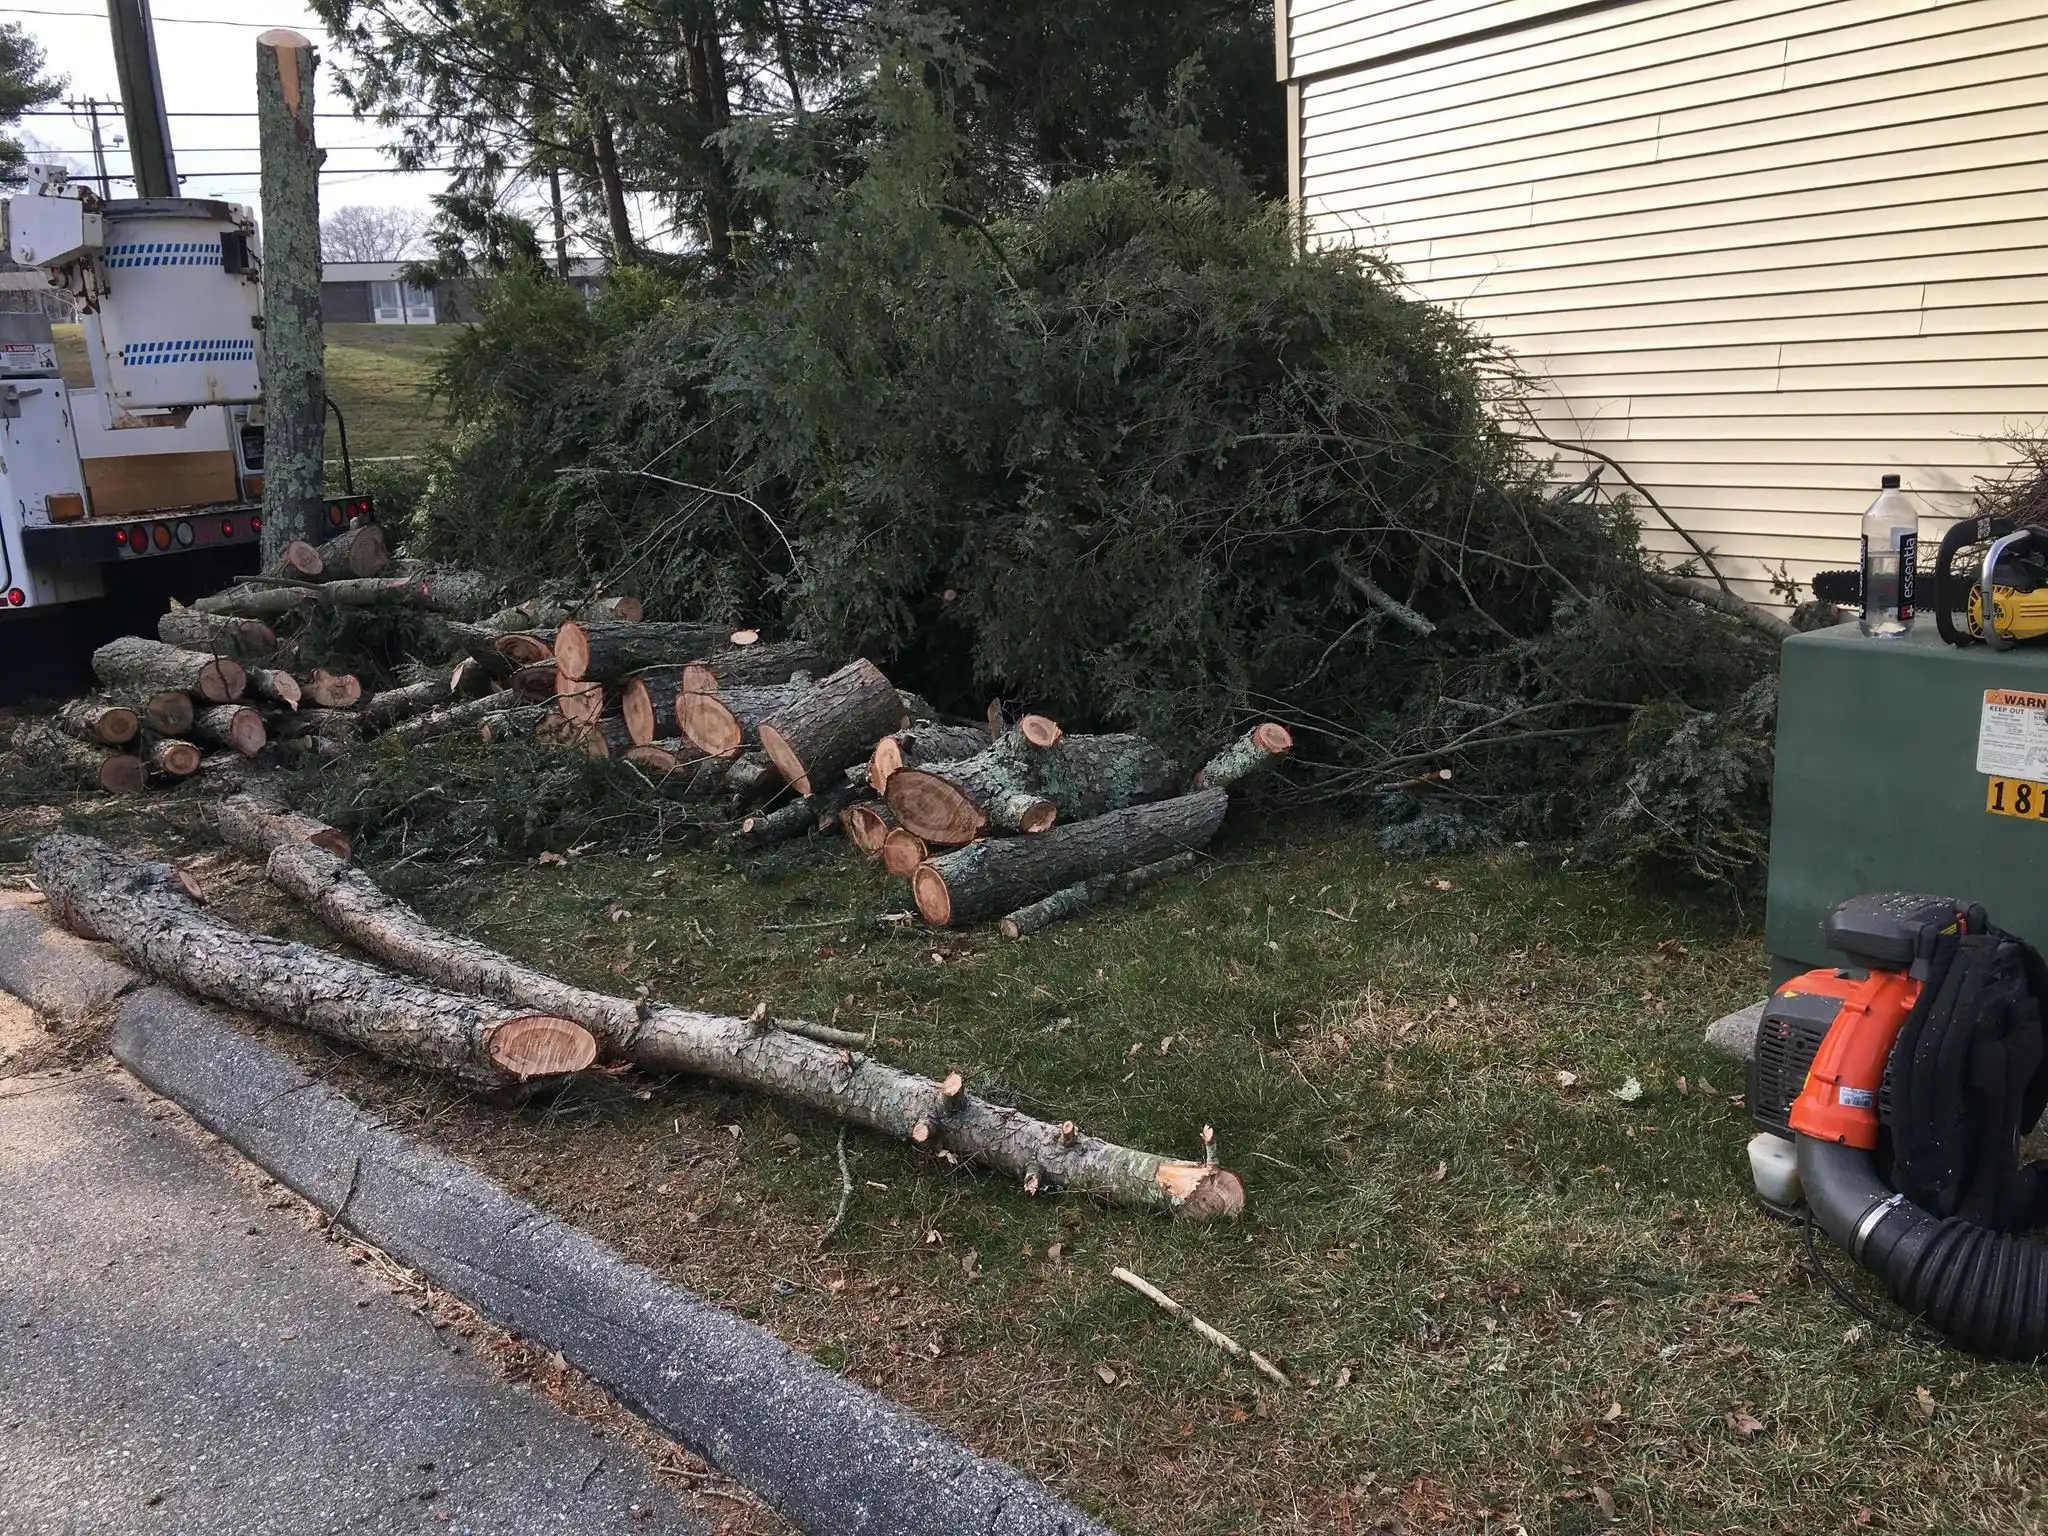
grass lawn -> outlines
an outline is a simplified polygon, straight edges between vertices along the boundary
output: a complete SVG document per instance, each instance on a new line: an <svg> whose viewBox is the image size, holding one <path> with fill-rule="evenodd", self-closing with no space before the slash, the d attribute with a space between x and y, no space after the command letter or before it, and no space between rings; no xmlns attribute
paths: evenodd
<svg viewBox="0 0 2048 1536"><path fill-rule="evenodd" d="M326 326L326 389L347 419L351 453L358 459L414 454L443 439L447 430L442 412L431 398L431 368L454 333L453 327L350 324ZM92 376L80 325L54 325L60 368L72 388L91 388ZM329 416L325 453L331 458L340 457L339 437Z"/></svg>
<svg viewBox="0 0 2048 1536"><path fill-rule="evenodd" d="M1199 1227L1022 1190L861 1134L849 1138L858 1195L837 1242L816 1247L840 1192L830 1123L692 1082L596 1077L511 1111L277 1028L264 1032L403 1127L440 1142L545 1207L1055 1486L1129 1536L1238 1532L2042 1532L2048 1391L2037 1371L1964 1358L1915 1332L1880 1332L1849 1313L1806 1268L1797 1231L1762 1217L1749 1196L1740 1072L1699 1043L1704 1023L1764 989L1762 944L1728 907L1560 869L1554 858L1518 850L1391 864L1359 828L1289 822L1235 826L1197 873L1022 942L874 922L907 893L838 839L751 855L703 843L569 861L374 865L371 872L439 921L583 984L874 1029L879 1054L1110 1137L1190 1155L1208 1122L1250 1196L1242 1222ZM73 817L191 851L217 907L323 940L199 831L204 800L182 794L135 809L83 800ZM1271 1387L1108 1279L1128 1265L1295 1375L1293 1390ZM0 860L24 858L31 824L0 829ZM1871 1295L1845 1257L1823 1250L1844 1281ZM438 794L466 793L454 759Z"/></svg>

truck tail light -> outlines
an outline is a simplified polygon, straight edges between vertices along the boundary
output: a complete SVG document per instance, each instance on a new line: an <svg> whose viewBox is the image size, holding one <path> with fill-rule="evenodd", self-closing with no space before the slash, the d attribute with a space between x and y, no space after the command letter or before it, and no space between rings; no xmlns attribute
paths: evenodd
<svg viewBox="0 0 2048 1536"><path fill-rule="evenodd" d="M173 535L171 527L167 524L159 523L152 528L152 541L158 550L167 550L171 547Z"/></svg>
<svg viewBox="0 0 2048 1536"><path fill-rule="evenodd" d="M149 534L147 529L139 525L129 528L128 533L128 544L131 549L139 553L144 552L148 549L149 541Z"/></svg>
<svg viewBox="0 0 2048 1536"><path fill-rule="evenodd" d="M83 519L86 511L84 497L76 493L56 493L48 496L46 504L48 517L52 523L76 522Z"/></svg>
<svg viewBox="0 0 2048 1536"><path fill-rule="evenodd" d="M180 521L175 527L174 537L181 548L190 547L194 542L196 536L195 531L189 521Z"/></svg>
<svg viewBox="0 0 2048 1536"><path fill-rule="evenodd" d="M264 493L265 478L263 474L256 473L245 476L244 481L244 490L245 498L252 501L260 501Z"/></svg>
<svg viewBox="0 0 2048 1536"><path fill-rule="evenodd" d="M18 608L24 606L26 601L26 596L23 590L17 587L9 589L6 595L6 600L9 606Z"/></svg>
<svg viewBox="0 0 2048 1536"><path fill-rule="evenodd" d="M235 525L232 519L224 519L221 524L221 533L224 538L232 538L235 533Z"/></svg>
<svg viewBox="0 0 2048 1536"><path fill-rule="evenodd" d="M125 547L127 543L127 530L118 528L113 531L114 541L118 547Z"/></svg>
<svg viewBox="0 0 2048 1536"><path fill-rule="evenodd" d="M262 517L259 515L250 517L250 526L252 531L260 533L263 525Z"/></svg>
<svg viewBox="0 0 2048 1536"><path fill-rule="evenodd" d="M346 513L343 506L337 503L329 505L327 509L327 517L330 524L336 527L342 526L346 518Z"/></svg>

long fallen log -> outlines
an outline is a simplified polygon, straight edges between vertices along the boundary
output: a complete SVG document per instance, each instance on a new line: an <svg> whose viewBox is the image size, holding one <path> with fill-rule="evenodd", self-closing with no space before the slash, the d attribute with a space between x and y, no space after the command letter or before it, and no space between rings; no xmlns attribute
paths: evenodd
<svg viewBox="0 0 2048 1536"><path fill-rule="evenodd" d="M260 661L269 658L277 648L277 636L270 626L256 619L227 617L187 608L176 608L158 618L158 638L164 643L213 655L221 655L244 661Z"/></svg>
<svg viewBox="0 0 2048 1536"><path fill-rule="evenodd" d="M913 895L921 915L936 927L958 926L998 918L1092 876L1123 873L1186 851L1200 851L1214 838L1228 806L1227 792L1208 788L1173 799L1134 806L1058 828L1036 837L984 840L928 860L912 873Z"/></svg>
<svg viewBox="0 0 2048 1536"><path fill-rule="evenodd" d="M500 610L481 621L484 627L502 632L526 630L554 630L565 621L615 620L625 622L638 622L645 616L641 599L629 596L594 598L578 603L535 598Z"/></svg>
<svg viewBox="0 0 2048 1536"><path fill-rule="evenodd" d="M239 662L229 658L217 657L134 636L124 636L94 650L91 663L96 676L111 693L172 691L186 691L211 704L229 703L241 698L246 688L246 672Z"/></svg>
<svg viewBox="0 0 2048 1536"><path fill-rule="evenodd" d="M140 730L141 720L136 710L103 698L86 697L68 701L56 713L52 722L66 734L88 745L107 747L121 746L133 741Z"/></svg>
<svg viewBox="0 0 2048 1536"><path fill-rule="evenodd" d="M903 727L910 715L901 695L874 663L860 658L810 687L757 726L761 747L796 794L807 796L828 785L843 770L867 758L877 738Z"/></svg>
<svg viewBox="0 0 2048 1536"><path fill-rule="evenodd" d="M1095 875L1050 894L1007 915L998 925L1005 938L1020 939L1114 897L1128 896L1160 880L1185 872L1196 864L1197 854L1185 852L1120 874Z"/></svg>
<svg viewBox="0 0 2048 1536"><path fill-rule="evenodd" d="M238 704L222 704L199 712L194 720L193 734L199 741L228 749L246 757L253 757L266 745L269 738L262 717L254 708Z"/></svg>
<svg viewBox="0 0 2048 1536"><path fill-rule="evenodd" d="M247 618L268 619L303 614L320 607L347 606L402 605L445 616L464 618L488 602L492 584L475 572L431 571L415 575L339 579L304 585L242 585L198 600L190 606L201 612Z"/></svg>
<svg viewBox="0 0 2048 1536"><path fill-rule="evenodd" d="M736 754L747 744L757 743L759 726L778 710L786 707L814 685L807 682L787 682L782 684L730 688L714 693L679 693L673 704L676 725L681 735L707 754L715 756Z"/></svg>
<svg viewBox="0 0 2048 1536"><path fill-rule="evenodd" d="M555 630L555 656L564 676L573 681L616 682L629 675L658 667L681 666L730 642L733 633L727 626L703 623L635 622L567 619Z"/></svg>
<svg viewBox="0 0 2048 1536"><path fill-rule="evenodd" d="M459 996L294 942L243 931L213 916L197 903L191 882L169 867L133 858L91 838L56 833L38 843L31 858L37 881L59 923L77 935L109 942L134 965L206 998L307 1028L409 1066L448 1074L478 1087L495 1090L580 1071L596 1058L596 1042L590 1030L566 1016ZM317 850L300 850L316 858L333 859Z"/></svg>
<svg viewBox="0 0 2048 1536"><path fill-rule="evenodd" d="M316 847L344 861L352 856L352 845L346 834L326 823L294 809L278 798L245 793L225 797L214 809L214 825L223 841L243 851L265 855L275 848L287 844Z"/></svg>
<svg viewBox="0 0 2048 1536"><path fill-rule="evenodd" d="M983 728L970 726L914 725L877 740L869 759L869 783L877 794L885 793L889 779L898 769L931 763L956 761L973 757L991 747L991 739Z"/></svg>
<svg viewBox="0 0 2048 1536"><path fill-rule="evenodd" d="M15 731L10 744L14 753L25 761L36 763L69 785L119 794L140 792L147 779L142 759L130 753L92 745L66 734L44 720L25 723Z"/></svg>
<svg viewBox="0 0 2048 1536"><path fill-rule="evenodd" d="M362 732L374 735L400 722L450 702L455 696L452 678L430 678L378 693L363 701L357 713Z"/></svg>
<svg viewBox="0 0 2048 1536"><path fill-rule="evenodd" d="M1269 769L1294 747L1292 733L1276 722L1264 722L1217 753L1195 776L1194 787L1229 788Z"/></svg>
<svg viewBox="0 0 2048 1536"><path fill-rule="evenodd" d="M730 647L684 665L680 680L682 692L715 693L727 688L763 686L791 681L800 676L816 678L828 671L820 653L806 641L788 641L775 643Z"/></svg>
<svg viewBox="0 0 2048 1536"><path fill-rule="evenodd" d="M1240 1213L1244 1189L1235 1174L1203 1162L1169 1159L1083 1135L1070 1123L1054 1125L969 1094L957 1073L941 1083L896 1069L846 1048L823 1044L768 1021L722 1016L606 995L566 985L484 946L437 929L344 862L314 849L285 845L267 855L268 877L352 946L443 987L578 1021L594 1034L607 1054L651 1072L690 1073L762 1092L1018 1179L1031 1189L1054 1187L1119 1204L1163 1208L1190 1220Z"/></svg>

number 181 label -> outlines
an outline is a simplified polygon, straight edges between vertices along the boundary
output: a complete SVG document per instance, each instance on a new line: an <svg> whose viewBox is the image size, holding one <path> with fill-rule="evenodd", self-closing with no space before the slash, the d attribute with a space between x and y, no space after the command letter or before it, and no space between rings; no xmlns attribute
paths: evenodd
<svg viewBox="0 0 2048 1536"><path fill-rule="evenodd" d="M1987 780L1987 812L2027 819L2048 820L2048 785L2025 780L1992 777Z"/></svg>

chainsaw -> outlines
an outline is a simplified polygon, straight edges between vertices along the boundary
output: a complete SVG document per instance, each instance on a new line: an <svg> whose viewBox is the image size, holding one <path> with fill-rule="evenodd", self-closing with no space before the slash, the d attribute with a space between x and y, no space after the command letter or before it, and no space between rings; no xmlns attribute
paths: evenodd
<svg viewBox="0 0 2048 1536"><path fill-rule="evenodd" d="M1955 523L1942 538L1933 570L1919 573L1918 590L1931 594L1936 628L1944 642L1963 647L1983 643L2000 650L2048 639L2048 528L1982 515ZM1861 572L1846 570L1817 573L1812 584L1816 599L1840 606L1856 607L1861 601ZM1990 589L1993 620L1988 636L1983 621L1983 591Z"/></svg>

